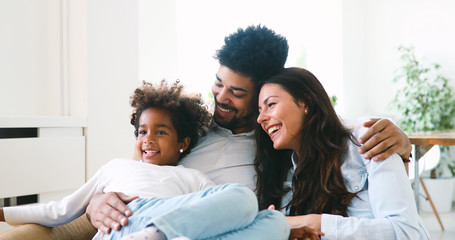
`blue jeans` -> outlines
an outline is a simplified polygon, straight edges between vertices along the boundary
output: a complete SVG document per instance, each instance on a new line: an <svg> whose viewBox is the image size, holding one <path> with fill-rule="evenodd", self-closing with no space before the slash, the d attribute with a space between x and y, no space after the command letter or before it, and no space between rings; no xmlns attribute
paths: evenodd
<svg viewBox="0 0 455 240"><path fill-rule="evenodd" d="M201 191L189 194L166 198L148 198L138 199L128 204L134 215L128 218L128 224L119 231L112 231L111 234L105 235L103 239L118 239L122 236L139 231L150 225L154 225L158 228L170 239L181 236L185 236L193 240L200 239L210 239L237 240L241 239L254 240L264 240L269 239L273 240L288 239L290 230L285 216L277 210L265 210L258 212L258 204L255 194L245 186L238 184L228 184L214 187Z"/></svg>

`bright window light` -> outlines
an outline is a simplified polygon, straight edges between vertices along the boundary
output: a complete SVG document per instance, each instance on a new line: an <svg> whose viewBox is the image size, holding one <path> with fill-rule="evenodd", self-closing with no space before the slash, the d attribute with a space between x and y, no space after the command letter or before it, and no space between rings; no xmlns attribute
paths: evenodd
<svg viewBox="0 0 455 240"><path fill-rule="evenodd" d="M290 46L288 59L286 63L287 67L296 66L303 67L314 73L323 84L329 95L342 95L342 44L341 1L306 1L296 0L274 1L254 0L244 1L240 0L222 1L194 0L190 1L182 0L175 0L175 13L166 13L175 15L175 22L167 21L175 25L175 35L170 34L174 39L169 39L169 43L175 42L176 59L170 63L176 65L168 68L175 72L165 74L174 78L178 78L191 92L199 92L207 99L218 68L218 63L213 57L216 51L223 45L224 37L240 28L244 28L250 25L262 24L287 38ZM140 25L147 26L154 22L161 21L153 14L147 14L150 16L140 17ZM147 48L153 48L144 42L140 47L141 60L146 61ZM148 79L147 70L143 68L141 72L141 79ZM144 3L139 11L148 11L144 8ZM156 51L148 54L156 54L159 48L155 47ZM154 35L161 33L155 31ZM161 56L162 60L167 56Z"/></svg>

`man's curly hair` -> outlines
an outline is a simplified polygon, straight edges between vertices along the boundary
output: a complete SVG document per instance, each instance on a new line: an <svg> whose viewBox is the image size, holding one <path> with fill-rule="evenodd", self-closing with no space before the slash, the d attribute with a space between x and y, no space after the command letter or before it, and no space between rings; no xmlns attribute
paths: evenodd
<svg viewBox="0 0 455 240"><path fill-rule="evenodd" d="M165 109L169 111L171 115L171 120L178 134L178 141L182 142L186 137L190 137L191 140L187 150L180 155L182 157L189 153L191 150L197 143L200 137L204 135L207 128L211 120L211 115L207 110L199 93L192 96L187 96L182 93L183 87L182 85L178 84L178 81L170 86L163 79L157 87L151 83L144 81L142 85L135 90L133 95L130 98L130 103L133 108L133 112L131 116L131 123L135 128L135 136L138 137L139 120L142 112L149 108L153 107Z"/></svg>
<svg viewBox="0 0 455 240"><path fill-rule="evenodd" d="M240 74L251 78L254 83L262 80L269 76L278 72L283 68L287 58L289 46L285 37L277 34L272 30L264 26L259 25L255 26L251 25L244 29L239 28L238 30L225 38L225 45L220 48L216 53L214 57L219 63Z"/></svg>

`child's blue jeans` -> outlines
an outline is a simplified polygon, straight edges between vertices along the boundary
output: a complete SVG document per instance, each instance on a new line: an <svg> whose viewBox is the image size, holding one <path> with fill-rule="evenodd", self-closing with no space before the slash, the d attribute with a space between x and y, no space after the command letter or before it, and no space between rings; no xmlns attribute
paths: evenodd
<svg viewBox="0 0 455 240"><path fill-rule="evenodd" d="M185 236L193 240L200 239L251 240L264 240L268 239L275 240L288 239L290 230L286 218L281 212L273 210L265 210L258 212L258 206L255 194L245 186L238 184L228 184L210 188L206 190L184 195L166 198L148 198L138 199L127 205L134 213L128 220L128 224L119 231L112 231L111 234L105 235L103 239L119 239L123 236L141 230L150 225L154 225L162 231L169 240L176 237Z"/></svg>

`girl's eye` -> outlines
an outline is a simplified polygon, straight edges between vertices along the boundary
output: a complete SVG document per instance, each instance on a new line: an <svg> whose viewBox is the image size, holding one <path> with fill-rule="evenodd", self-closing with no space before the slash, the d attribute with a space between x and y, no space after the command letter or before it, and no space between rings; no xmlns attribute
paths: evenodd
<svg viewBox="0 0 455 240"><path fill-rule="evenodd" d="M148 133L144 130L139 130L139 134L141 134L142 135Z"/></svg>
<svg viewBox="0 0 455 240"><path fill-rule="evenodd" d="M159 135L164 135L167 133L163 131L157 131L156 134Z"/></svg>
<svg viewBox="0 0 455 240"><path fill-rule="evenodd" d="M277 104L275 102L271 102L269 103L268 104L269 109L270 108L274 106L275 105Z"/></svg>

